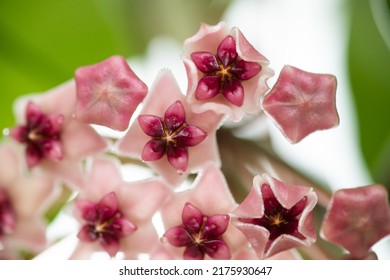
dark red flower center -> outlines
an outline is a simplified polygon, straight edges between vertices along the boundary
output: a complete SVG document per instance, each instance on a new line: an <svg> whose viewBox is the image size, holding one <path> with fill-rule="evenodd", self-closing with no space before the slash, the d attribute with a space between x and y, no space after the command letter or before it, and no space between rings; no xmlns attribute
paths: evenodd
<svg viewBox="0 0 390 280"><path fill-rule="evenodd" d="M307 197L304 197L292 207L288 209L282 206L273 193L273 192L268 184L262 184L261 190L263 198L264 208L264 214L262 218L251 218L253 219L240 218L241 221L254 224L265 228L270 232L269 240L272 241L284 234L292 235L300 239L306 238L298 231L298 227L299 219L306 205L307 201Z"/></svg>
<svg viewBox="0 0 390 280"><path fill-rule="evenodd" d="M205 215L195 206L188 202L187 202L183 209L182 218L183 224L169 229L164 235L168 242L177 247L186 247L186 248L183 254L184 259L204 259L205 254L206 254L215 259L230 259L230 250L227 244L223 241L222 236L225 232L228 226L230 218L229 215L220 214L209 216Z"/></svg>
<svg viewBox="0 0 390 280"><path fill-rule="evenodd" d="M175 101L166 111L163 118L153 115L141 115L137 118L143 132L152 138L145 145L142 154L142 159L146 161L153 161L161 159L166 154L170 164L180 173L186 171L188 163L188 147L196 146L206 138L207 133L197 126L187 124L185 111L181 101Z"/></svg>
<svg viewBox="0 0 390 280"><path fill-rule="evenodd" d="M225 98L233 104L240 107L243 103L244 97L244 89L241 82L252 78L258 74L261 70L261 66L257 63L243 60L239 58L236 48L236 43L233 37L229 35L219 44L216 55L205 51L199 51L191 54L191 58L196 66L204 75L199 81L195 93L196 98L200 100L209 99L215 97L218 93L222 93Z"/></svg>
<svg viewBox="0 0 390 280"><path fill-rule="evenodd" d="M92 202L82 200L78 201L78 207L80 208L82 216L85 221L85 223L78 235L79 239L89 242L98 241L111 256L113 256L118 252L120 239L129 235L136 229L136 226L129 221L122 213L119 208L117 198L115 193L110 193L105 196L96 204Z"/></svg>
<svg viewBox="0 0 390 280"><path fill-rule="evenodd" d="M62 159L61 136L61 130L64 119L63 115L49 115L45 114L33 103L29 101L26 111L26 122L24 125L20 125L14 128L11 132L11 136L17 141L26 145L26 157L27 163L30 168L38 164L44 157L52 160L57 161Z"/></svg>
<svg viewBox="0 0 390 280"><path fill-rule="evenodd" d="M0 239L3 235L12 233L15 227L15 221L16 223L14 211L10 200L5 190L0 187Z"/></svg>

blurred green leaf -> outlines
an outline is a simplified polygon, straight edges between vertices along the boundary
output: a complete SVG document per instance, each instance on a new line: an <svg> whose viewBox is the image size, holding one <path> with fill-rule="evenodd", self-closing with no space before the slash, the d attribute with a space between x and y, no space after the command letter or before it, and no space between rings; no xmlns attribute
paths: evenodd
<svg viewBox="0 0 390 280"><path fill-rule="evenodd" d="M375 13L372 12L372 8L369 0L349 0L351 7L351 29L349 45L349 69L352 88L355 99L358 117L361 147L365 159L375 181L386 185L390 189L390 79L390 51L379 31L374 19ZM388 19L380 24L390 24L390 14L388 0L384 0L384 7L388 8L381 11Z"/></svg>
<svg viewBox="0 0 390 280"><path fill-rule="evenodd" d="M27 93L44 91L72 77L75 69L80 66L90 64L103 59L115 53L126 55L131 54L131 49L126 48L124 40L115 31L121 24L114 15L104 14L94 0L75 1L63 0L45 0L23 1L1 0L0 5L0 78L2 95L1 110L1 128L13 125L11 105L16 96ZM115 10L115 5L107 6Z"/></svg>

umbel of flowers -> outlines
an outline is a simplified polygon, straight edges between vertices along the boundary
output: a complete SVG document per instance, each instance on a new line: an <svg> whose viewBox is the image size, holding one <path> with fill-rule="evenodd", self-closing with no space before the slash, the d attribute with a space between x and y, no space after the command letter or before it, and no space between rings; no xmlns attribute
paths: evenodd
<svg viewBox="0 0 390 280"><path fill-rule="evenodd" d="M289 65L283 68L271 90L267 80L274 75L267 58L252 46L239 29L222 22L216 25L202 24L198 32L184 42L182 57L188 80L188 90L183 94L170 70L162 70L149 88L137 75L123 57L117 55L95 64L77 69L73 79L45 93L20 97L15 104L15 113L18 123L6 133L0 147L0 259L33 258L53 246L52 241L46 239L46 230L61 212L73 216L80 226L74 234L78 241L69 259L89 259L96 253L103 253L112 258L138 259L146 256L151 259L279 259L316 258L376 259L371 249L376 242L390 234L390 211L386 189L381 185L364 186L338 191L333 195L313 182L305 180L286 164L274 164L272 177L262 166L253 164L253 155L266 151L252 139L239 138L235 130L249 118L256 120L269 116L290 143L297 143L313 132L338 126L339 120L336 105L336 78L328 74L311 73ZM144 180L125 181L123 175L128 164L150 169L150 177ZM124 132L122 137L112 138L98 132L98 126ZM234 126L225 126L226 121L235 122ZM283 163L274 157L272 162ZM234 158L234 162L223 160Z"/></svg>

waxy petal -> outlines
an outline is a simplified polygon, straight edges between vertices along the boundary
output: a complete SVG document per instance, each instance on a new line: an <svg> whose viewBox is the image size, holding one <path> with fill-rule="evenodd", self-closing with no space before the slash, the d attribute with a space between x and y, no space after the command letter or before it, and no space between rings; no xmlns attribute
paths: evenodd
<svg viewBox="0 0 390 280"><path fill-rule="evenodd" d="M201 211L195 206L188 202L187 202L184 207L182 213L182 219L183 225L193 233L198 233L203 223L203 215Z"/></svg>
<svg viewBox="0 0 390 280"><path fill-rule="evenodd" d="M113 213L117 212L119 209L119 203L116 194L113 192L112 192L108 194L101 199L98 204L102 209L101 216L102 219L106 219L113 216Z"/></svg>
<svg viewBox="0 0 390 280"><path fill-rule="evenodd" d="M81 240L85 242L93 242L97 240L98 238L99 237L95 234L93 234L91 233L91 229L89 225L84 225L77 235L77 237Z"/></svg>
<svg viewBox="0 0 390 280"><path fill-rule="evenodd" d="M219 76L205 76L200 79L196 89L195 94L196 98L200 100L206 100L214 97L219 93L221 86L221 77Z"/></svg>
<svg viewBox="0 0 390 280"><path fill-rule="evenodd" d="M243 106L244 98L244 89L240 82L238 80L231 78L225 79L222 95L233 104L239 107Z"/></svg>
<svg viewBox="0 0 390 280"><path fill-rule="evenodd" d="M371 247L378 241L386 236L390 235L390 208L386 189L380 185L372 185L350 189L342 189L335 192L332 197L320 229L321 235L324 239L337 244L349 251L352 258L364 258L369 252Z"/></svg>
<svg viewBox="0 0 390 280"><path fill-rule="evenodd" d="M181 127L184 123L186 119L186 114L183 106L180 100L178 100L168 107L164 115L164 121L169 132L170 133L171 133Z"/></svg>
<svg viewBox="0 0 390 280"><path fill-rule="evenodd" d="M181 145L183 146L190 147L195 146L199 144L207 137L207 133L203 130L195 126L188 125L190 126L187 126L183 129L175 136L175 140Z"/></svg>
<svg viewBox="0 0 390 280"><path fill-rule="evenodd" d="M218 62L214 54L207 52L195 52L191 54L191 58L195 64L198 69L202 72L208 74L206 73L211 73L218 70L219 68Z"/></svg>
<svg viewBox="0 0 390 280"><path fill-rule="evenodd" d="M128 236L137 230L137 226L130 221L126 218L120 218L114 223L117 224L120 228L119 238L120 237L126 237Z"/></svg>
<svg viewBox="0 0 390 280"><path fill-rule="evenodd" d="M159 140L149 140L145 145L142 152L142 160L147 161L155 161L160 159L164 156L166 149L166 145L165 141Z"/></svg>
<svg viewBox="0 0 390 280"><path fill-rule="evenodd" d="M206 242L202 245L204 246L205 253L209 255L212 259L222 260L226 260L231 258L231 254L229 248L225 242L221 240L214 240Z"/></svg>
<svg viewBox="0 0 390 280"><path fill-rule="evenodd" d="M262 106L264 110L273 120L276 125L287 139L292 143L296 143L315 131L333 128L339 124L339 118L336 107L335 95L337 82L334 76L326 74L318 74L310 73L288 65L283 68L277 81L272 89L264 98L262 102Z"/></svg>
<svg viewBox="0 0 390 280"><path fill-rule="evenodd" d="M106 238L102 239L100 239L100 243L107 253L112 257L114 257L118 252L120 247L119 240L116 238L110 236L106 236Z"/></svg>
<svg viewBox="0 0 390 280"><path fill-rule="evenodd" d="M179 247L188 246L186 245L191 244L192 240L191 236L190 236L185 228L181 226L178 226L171 228L165 232L163 238L166 238L168 242L174 246Z"/></svg>
<svg viewBox="0 0 390 280"><path fill-rule="evenodd" d="M207 238L212 237L217 237L222 235L226 230L229 224L230 220L230 215L217 214L215 215L209 216L206 221L204 226L203 237Z"/></svg>
<svg viewBox="0 0 390 280"><path fill-rule="evenodd" d="M62 147L61 143L58 141L52 141L48 140L50 141L44 141L46 142L42 145L43 151L44 156L49 159L53 161L58 161L62 160L63 156Z"/></svg>
<svg viewBox="0 0 390 280"><path fill-rule="evenodd" d="M179 173L183 173L187 170L189 157L187 149L178 145L174 144L170 144L167 151L167 158L169 162Z"/></svg>
<svg viewBox="0 0 390 280"><path fill-rule="evenodd" d="M242 80L248 80L252 78L258 74L261 71L262 67L258 63L249 61L240 60L234 65L230 71L237 79Z"/></svg>
<svg viewBox="0 0 390 280"><path fill-rule="evenodd" d="M186 260L203 260L204 258L204 253L200 248L198 245L192 245L194 246L187 247L184 252L183 255L183 259Z"/></svg>
<svg viewBox="0 0 390 280"><path fill-rule="evenodd" d="M138 121L141 128L147 135L152 137L163 136L164 134L164 128L161 120L159 117L152 115L141 115L138 117Z"/></svg>
<svg viewBox="0 0 390 280"><path fill-rule="evenodd" d="M217 52L217 54L223 65L225 67L234 62L237 57L236 44L236 43L233 37L229 35L223 40L222 41L218 47Z"/></svg>
<svg viewBox="0 0 390 280"><path fill-rule="evenodd" d="M147 93L147 87L135 74L131 69L124 58L120 56L113 56L94 65L81 67L76 70L75 78L77 91L77 109L76 114L77 118L83 122L107 126L113 129L122 131L127 128L131 117L137 107Z"/></svg>
<svg viewBox="0 0 390 280"><path fill-rule="evenodd" d="M88 221L92 221L96 220L97 216L96 208L94 203L88 200L80 199L78 199L75 203L78 209L78 210L81 214L82 218Z"/></svg>

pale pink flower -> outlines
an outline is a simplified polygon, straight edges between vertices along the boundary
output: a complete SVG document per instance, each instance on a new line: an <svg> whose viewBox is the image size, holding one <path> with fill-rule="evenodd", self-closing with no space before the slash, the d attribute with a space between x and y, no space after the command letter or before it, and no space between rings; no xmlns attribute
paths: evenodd
<svg viewBox="0 0 390 280"><path fill-rule="evenodd" d="M337 83L334 75L309 73L294 67L286 65L282 70L276 83L269 93L265 95L262 102L262 106L265 112L272 118L276 125L291 143L297 143L311 133L320 130L332 128L339 124L339 117L337 112L335 96Z"/></svg>
<svg viewBox="0 0 390 280"><path fill-rule="evenodd" d="M3 141L0 145L0 243L0 259L19 259L23 257L20 253L23 251L34 254L41 252L46 247L46 226L43 219L43 213L47 208L54 195L54 184L53 180L41 174L25 174L16 148L13 143Z"/></svg>
<svg viewBox="0 0 390 280"><path fill-rule="evenodd" d="M186 179L185 174L198 172L206 161L220 163L216 140L216 131L222 120L222 116L210 111L202 113L193 113L190 106L186 101L170 71L165 70L160 73L145 100L144 104L137 121L134 121L126 135L118 142L118 150L125 155L137 158L144 161L170 184L176 186Z"/></svg>
<svg viewBox="0 0 390 280"><path fill-rule="evenodd" d="M94 252L105 251L113 258L118 252L123 252L129 258L137 258L138 253L148 253L159 240L150 219L164 202L171 194L171 189L159 180L151 180L128 183L122 180L119 163L110 158L95 158L88 172L85 186L80 191L76 204L78 211L77 216L81 226L78 236L80 240L71 258L78 259L90 258Z"/></svg>
<svg viewBox="0 0 390 280"><path fill-rule="evenodd" d="M247 40L238 28L230 28L227 23L221 21L218 25L210 25L202 24L198 32L184 42L184 51L182 57L186 68L188 79L188 83L187 98L189 103L193 104L193 111L200 112L210 110L229 115L230 118L236 121L240 119L245 113L252 114L256 114L260 112L260 97L269 89L265 81L273 75L273 71L268 67L269 61L254 48Z"/></svg>
<svg viewBox="0 0 390 280"><path fill-rule="evenodd" d="M70 81L41 95L28 96L21 98L16 101L15 110L17 120L20 124L13 128L10 133L11 137L25 146L25 154L27 165L30 169L38 167L44 170L49 174L59 177L72 185L78 185L82 184L82 170L81 161L86 157L104 151L107 145L106 141L100 136L87 124L82 123L78 121L73 117L76 103L76 90L74 81Z"/></svg>
<svg viewBox="0 0 390 280"><path fill-rule="evenodd" d="M349 251L350 255L348 258L355 258L359 259L374 258L370 250L373 245L381 239L390 235L390 208L386 189L380 185L371 185L350 189L342 189L335 192L331 199L321 227L321 235L324 239L337 244Z"/></svg>
<svg viewBox="0 0 390 280"><path fill-rule="evenodd" d="M205 258L222 259L236 258L237 255L243 255L243 251L249 250L249 245L242 233L230 225L230 219L229 214L237 205L230 192L224 177L220 170L212 163L208 163L197 177L190 189L181 192L175 193L173 198L161 209L161 214L166 231L162 239L166 246L166 248L173 257L179 259L201 259Z"/></svg>
<svg viewBox="0 0 390 280"><path fill-rule="evenodd" d="M80 121L92 124L102 125L120 131L127 129L130 119L138 105L144 98L147 92L147 87L133 72L124 58L117 55L96 64L87 66L81 67L76 70L75 77L77 92L77 105L76 116Z"/></svg>
<svg viewBox="0 0 390 280"><path fill-rule="evenodd" d="M303 186L293 186L287 185L276 179L265 174L262 176L256 176L253 181L253 185L248 195L240 205L233 211L234 217L234 225L243 232L258 255L259 259L268 258L280 252L301 246L309 246L315 241L316 237L313 225L312 215L312 211L317 201L317 197L311 188Z"/></svg>

